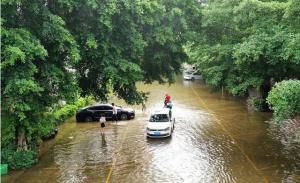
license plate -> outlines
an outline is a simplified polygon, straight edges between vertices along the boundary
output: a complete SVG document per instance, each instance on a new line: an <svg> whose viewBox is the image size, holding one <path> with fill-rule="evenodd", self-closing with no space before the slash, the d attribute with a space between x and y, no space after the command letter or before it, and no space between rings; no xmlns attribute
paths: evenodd
<svg viewBox="0 0 300 183"><path fill-rule="evenodd" d="M160 135L162 133L160 132L154 132L154 135Z"/></svg>

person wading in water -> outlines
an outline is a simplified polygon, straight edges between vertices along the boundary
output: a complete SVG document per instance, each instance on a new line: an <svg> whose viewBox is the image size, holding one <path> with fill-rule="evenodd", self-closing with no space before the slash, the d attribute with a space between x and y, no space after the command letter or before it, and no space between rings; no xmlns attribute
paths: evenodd
<svg viewBox="0 0 300 183"><path fill-rule="evenodd" d="M106 118L105 120L105 115L104 114L100 114L100 118L99 119L101 127L101 134L103 135L105 132L104 128L105 126Z"/></svg>

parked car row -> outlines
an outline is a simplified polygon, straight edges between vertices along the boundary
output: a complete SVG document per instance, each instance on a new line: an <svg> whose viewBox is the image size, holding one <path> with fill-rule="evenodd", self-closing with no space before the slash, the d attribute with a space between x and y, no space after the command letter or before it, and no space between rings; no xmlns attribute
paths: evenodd
<svg viewBox="0 0 300 183"><path fill-rule="evenodd" d="M77 110L76 119L76 120L80 122L85 121L85 122L98 121L100 117L100 114L104 114L106 119L112 119L113 109L112 105L110 104L93 104L93 105L86 107L83 108L79 110ZM116 106L117 110L117 116L119 120L123 120L132 119L135 117L135 110L131 108L124 108L121 106Z"/></svg>

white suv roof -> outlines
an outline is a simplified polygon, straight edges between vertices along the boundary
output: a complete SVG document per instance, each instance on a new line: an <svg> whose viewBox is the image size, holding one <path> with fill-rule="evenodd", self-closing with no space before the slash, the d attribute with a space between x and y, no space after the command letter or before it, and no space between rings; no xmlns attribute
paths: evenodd
<svg viewBox="0 0 300 183"><path fill-rule="evenodd" d="M169 115L169 113L170 109L166 108L161 108L163 109L157 109L152 112L152 114L165 114Z"/></svg>

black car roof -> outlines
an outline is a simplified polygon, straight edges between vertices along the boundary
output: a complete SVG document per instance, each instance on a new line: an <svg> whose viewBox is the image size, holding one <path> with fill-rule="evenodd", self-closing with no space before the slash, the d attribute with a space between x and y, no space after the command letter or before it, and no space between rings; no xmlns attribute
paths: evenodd
<svg viewBox="0 0 300 183"><path fill-rule="evenodd" d="M113 106L111 104L107 104L96 103L94 104L90 105L92 106Z"/></svg>

